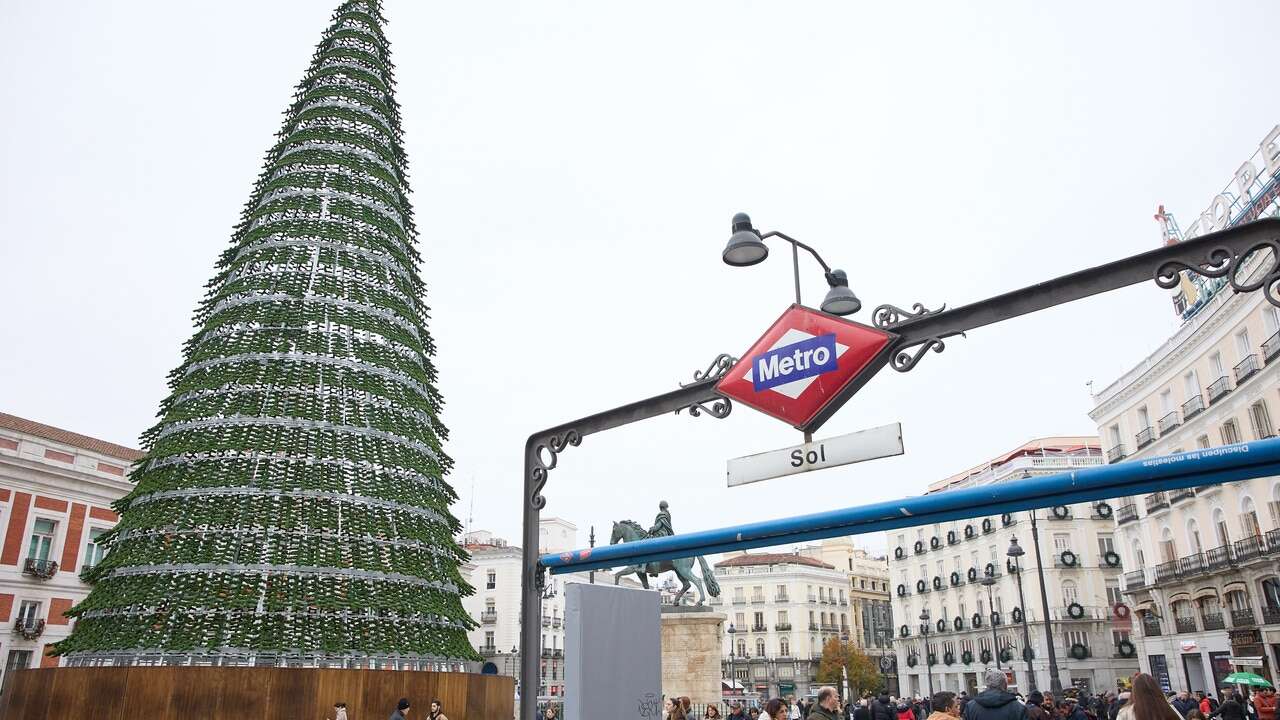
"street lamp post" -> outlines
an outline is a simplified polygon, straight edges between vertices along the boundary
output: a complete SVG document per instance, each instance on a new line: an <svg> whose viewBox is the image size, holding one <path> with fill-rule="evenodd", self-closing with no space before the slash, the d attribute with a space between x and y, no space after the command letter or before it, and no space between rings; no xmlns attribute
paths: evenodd
<svg viewBox="0 0 1280 720"><path fill-rule="evenodd" d="M1036 513L1033 509L1030 513L1034 548L1037 562L1037 573L1039 582L1048 654L1051 690L1056 698L1061 697L1062 688L1059 676L1059 671L1052 634L1052 628L1040 547L1038 540Z"/></svg>
<svg viewBox="0 0 1280 720"><path fill-rule="evenodd" d="M979 582L987 589L988 601L988 606L990 610L990 621L993 640L992 649L993 656L996 663L997 669L1001 669L997 641L996 625L994 621L996 616L992 599L992 588L996 583L995 575L987 575Z"/></svg>
<svg viewBox="0 0 1280 720"><path fill-rule="evenodd" d="M932 663L928 645L929 623L930 616L928 609L924 609L919 617L922 623L921 627L921 631L923 638L923 647L926 663L926 672L928 679L929 693L930 699L934 694L931 669Z"/></svg>
<svg viewBox="0 0 1280 720"><path fill-rule="evenodd" d="M735 660L735 651L734 636L736 631L734 625L730 623L727 631L729 635L730 645L730 691L732 692L735 688L736 683Z"/></svg>
<svg viewBox="0 0 1280 720"><path fill-rule="evenodd" d="M1035 674L1031 656L1026 651L1030 649L1031 645L1025 605L1021 575L1020 558L1026 553L1017 542L1017 538L1013 536L1007 555L1014 560L1014 571L1017 581L1019 600L1019 608L1021 612L1024 638L1024 658L1027 664L1028 686L1029 693L1037 690Z"/></svg>

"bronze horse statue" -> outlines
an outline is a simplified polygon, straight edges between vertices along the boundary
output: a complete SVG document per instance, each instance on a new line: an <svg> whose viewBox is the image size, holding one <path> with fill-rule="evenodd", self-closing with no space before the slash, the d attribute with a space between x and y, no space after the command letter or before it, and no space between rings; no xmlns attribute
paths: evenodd
<svg viewBox="0 0 1280 720"><path fill-rule="evenodd" d="M697 558L703 577L699 578L693 571L694 558L683 558L672 560L665 560L627 567L615 573L615 585L626 575L635 574L644 588L649 590L648 577L673 570L683 586L674 598L674 605L680 605L685 594L692 585L696 587L700 595L697 605L702 605L707 597L720 597L720 588L711 570L703 557L699 556ZM639 524L628 519L614 522L610 543L631 542L650 538L649 534Z"/></svg>

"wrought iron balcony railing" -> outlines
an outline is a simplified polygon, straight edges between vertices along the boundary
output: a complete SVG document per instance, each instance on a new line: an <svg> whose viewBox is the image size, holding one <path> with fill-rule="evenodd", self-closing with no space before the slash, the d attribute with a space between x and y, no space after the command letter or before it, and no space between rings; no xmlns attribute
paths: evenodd
<svg viewBox="0 0 1280 720"><path fill-rule="evenodd" d="M1194 489L1190 488L1176 489L1168 492L1170 504L1175 504L1185 499L1195 498Z"/></svg>
<svg viewBox="0 0 1280 720"><path fill-rule="evenodd" d="M1220 377L1208 386L1207 391L1210 405L1211 405L1227 395L1231 391L1230 378L1224 375Z"/></svg>
<svg viewBox="0 0 1280 720"><path fill-rule="evenodd" d="M47 622L43 619L26 619L20 618L14 622L13 633L20 635L27 640L32 640L42 635Z"/></svg>
<svg viewBox="0 0 1280 720"><path fill-rule="evenodd" d="M1160 564L1155 567L1155 583L1164 583L1177 578L1177 561L1171 561Z"/></svg>
<svg viewBox="0 0 1280 720"><path fill-rule="evenodd" d="M1107 450L1106 456L1108 463L1114 463L1119 461L1126 457L1126 453L1123 444L1120 444Z"/></svg>
<svg viewBox="0 0 1280 720"><path fill-rule="evenodd" d="M1147 617L1142 620L1142 627L1144 636L1149 637L1154 637L1161 636L1162 632L1159 621L1149 617Z"/></svg>
<svg viewBox="0 0 1280 720"><path fill-rule="evenodd" d="M1234 366L1234 373L1237 386L1258 372L1261 368L1256 355L1250 353Z"/></svg>
<svg viewBox="0 0 1280 720"><path fill-rule="evenodd" d="M775 603L789 603L790 601L788 595L784 594L776 594L775 597Z"/></svg>
<svg viewBox="0 0 1280 720"><path fill-rule="evenodd" d="M1203 613L1201 619L1205 631L1216 630L1221 630L1225 629L1225 623L1222 613Z"/></svg>
<svg viewBox="0 0 1280 720"><path fill-rule="evenodd" d="M1208 570L1216 570L1228 567L1234 564L1234 558L1231 551L1231 546L1225 545L1205 551L1205 564Z"/></svg>
<svg viewBox="0 0 1280 720"><path fill-rule="evenodd" d="M1280 624L1280 607L1268 606L1263 606L1261 609L1261 613L1263 624Z"/></svg>
<svg viewBox="0 0 1280 720"><path fill-rule="evenodd" d="M1190 577L1198 575L1205 571L1205 559L1203 553L1195 553L1178 559L1178 577Z"/></svg>
<svg viewBox="0 0 1280 720"><path fill-rule="evenodd" d="M496 623L497 617L496 609L495 611L483 611L481 614L481 620L482 624L491 624Z"/></svg>
<svg viewBox="0 0 1280 720"><path fill-rule="evenodd" d="M25 560L23 568L24 574L28 574L40 579L48 579L54 576L58 570L58 562L49 560L41 560L29 557Z"/></svg>
<svg viewBox="0 0 1280 720"><path fill-rule="evenodd" d="M1177 427L1181 424L1181 419L1178 411L1174 410L1163 416L1158 422L1158 429L1162 435Z"/></svg>
<svg viewBox="0 0 1280 720"><path fill-rule="evenodd" d="M1262 555L1264 547L1264 539L1260 536L1250 536L1237 541L1233 545L1234 556L1237 562L1246 562Z"/></svg>
<svg viewBox="0 0 1280 720"><path fill-rule="evenodd" d="M484 645L477 647L477 651L482 655L487 656L497 654L496 646L492 645Z"/></svg>
<svg viewBox="0 0 1280 720"><path fill-rule="evenodd" d="M1175 617L1175 624L1177 632L1181 634L1197 632L1197 625L1194 617Z"/></svg>
<svg viewBox="0 0 1280 720"><path fill-rule="evenodd" d="M1169 502L1166 493L1162 491L1158 491L1145 496L1145 505L1148 513L1167 508L1169 507Z"/></svg>
<svg viewBox="0 0 1280 720"><path fill-rule="evenodd" d="M768 628L764 625L753 625L751 629L754 632L766 632Z"/></svg>
<svg viewBox="0 0 1280 720"><path fill-rule="evenodd" d="M766 600L763 595L755 595L751 597L751 604L765 604Z"/></svg>
<svg viewBox="0 0 1280 720"><path fill-rule="evenodd" d="M1132 571L1124 574L1125 588L1130 591L1146 586L1145 570L1141 570Z"/></svg>
<svg viewBox="0 0 1280 720"><path fill-rule="evenodd" d="M776 623L775 626L775 630L782 632L789 631L792 629L792 625L789 623Z"/></svg>
<svg viewBox="0 0 1280 720"><path fill-rule="evenodd" d="M1232 609L1230 612L1232 627L1248 627L1256 624L1254 612L1251 607L1243 609Z"/></svg>
<svg viewBox="0 0 1280 720"><path fill-rule="evenodd" d="M1117 524L1121 525L1136 520L1138 517L1136 505L1132 503L1128 503L1117 509L1115 513Z"/></svg>
<svg viewBox="0 0 1280 720"><path fill-rule="evenodd" d="M1203 398L1199 393L1182 404L1182 411L1184 422L1189 420L1193 417L1201 412L1205 409Z"/></svg>
<svg viewBox="0 0 1280 720"><path fill-rule="evenodd" d="M1280 353L1280 332L1277 332L1264 342L1262 348L1264 357L1264 361L1268 363Z"/></svg>
<svg viewBox="0 0 1280 720"><path fill-rule="evenodd" d="M1141 449L1155 441L1155 436L1153 430L1149 425L1138 432L1135 436L1135 442L1137 449Z"/></svg>
<svg viewBox="0 0 1280 720"><path fill-rule="evenodd" d="M561 618L557 617L553 617L552 622L552 629L556 629L561 627L562 622Z"/></svg>

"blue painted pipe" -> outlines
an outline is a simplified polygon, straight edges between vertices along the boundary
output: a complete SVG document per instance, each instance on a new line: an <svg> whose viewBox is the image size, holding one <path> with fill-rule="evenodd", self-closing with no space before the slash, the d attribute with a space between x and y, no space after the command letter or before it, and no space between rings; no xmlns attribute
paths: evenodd
<svg viewBox="0 0 1280 720"><path fill-rule="evenodd" d="M1237 481L1280 474L1280 438L1275 438L1157 457L1013 481L1009 481L800 516L541 556L539 562L554 574L611 568L664 560L873 532L1017 511L1175 489Z"/></svg>

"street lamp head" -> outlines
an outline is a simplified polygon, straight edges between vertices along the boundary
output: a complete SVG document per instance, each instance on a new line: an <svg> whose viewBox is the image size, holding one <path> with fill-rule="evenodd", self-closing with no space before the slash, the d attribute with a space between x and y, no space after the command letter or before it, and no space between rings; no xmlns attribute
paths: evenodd
<svg viewBox="0 0 1280 720"><path fill-rule="evenodd" d="M1011 538L1011 543L1007 553L1008 556L1016 559L1025 554L1025 552L1018 543L1017 538Z"/></svg>
<svg viewBox="0 0 1280 720"><path fill-rule="evenodd" d="M980 579L980 584L989 588L997 583L997 579L992 575L985 575L981 581Z"/></svg>
<svg viewBox="0 0 1280 720"><path fill-rule="evenodd" d="M736 631L733 623L730 623L728 627L727 632L731 635L735 634Z"/></svg>
<svg viewBox="0 0 1280 720"><path fill-rule="evenodd" d="M722 255L723 261L730 266L743 267L758 264L767 258L768 250L758 231L753 228L749 216L744 213L739 213L734 216L732 223L732 235Z"/></svg>
<svg viewBox="0 0 1280 720"><path fill-rule="evenodd" d="M825 274L830 288L820 307L822 311L832 314L842 316L854 314L861 309L861 302L848 286L847 274L842 270L836 269Z"/></svg>
<svg viewBox="0 0 1280 720"><path fill-rule="evenodd" d="M921 614L919 619L922 621L927 623L930 617L928 609L924 609Z"/></svg>

